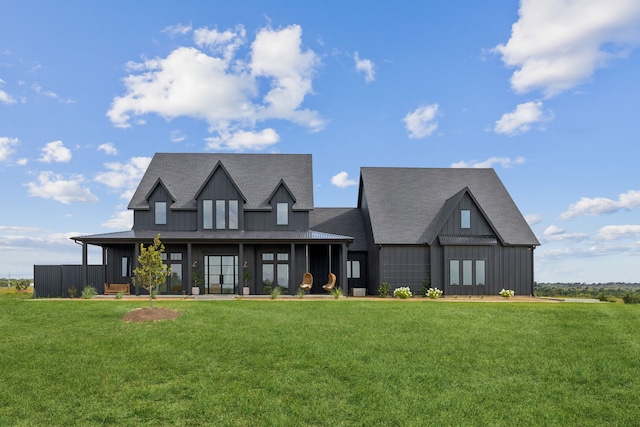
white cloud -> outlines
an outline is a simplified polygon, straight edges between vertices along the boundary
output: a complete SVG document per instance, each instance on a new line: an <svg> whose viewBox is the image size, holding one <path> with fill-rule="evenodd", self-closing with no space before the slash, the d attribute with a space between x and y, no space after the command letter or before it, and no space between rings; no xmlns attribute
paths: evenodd
<svg viewBox="0 0 640 427"><path fill-rule="evenodd" d="M373 62L368 59L359 59L359 53L356 51L354 54L354 58L356 71L361 72L365 74L365 82L369 83L375 80L375 73L374 66Z"/></svg>
<svg viewBox="0 0 640 427"><path fill-rule="evenodd" d="M172 37L176 35L185 35L192 31L192 25L190 24L187 25L183 24L175 24L177 25L168 26L163 29L162 32L168 33Z"/></svg>
<svg viewBox="0 0 640 427"><path fill-rule="evenodd" d="M16 103L16 102L15 98L14 98L6 92L2 90L0 90L0 103L6 104L9 105ZM0 79L0 85L5 84L4 80Z"/></svg>
<svg viewBox="0 0 640 427"><path fill-rule="evenodd" d="M184 141L185 139L186 141L186 136L179 130L174 130L170 132L170 140L175 143L179 143Z"/></svg>
<svg viewBox="0 0 640 427"><path fill-rule="evenodd" d="M478 161L474 160L469 162L463 161L458 162L451 165L452 168L493 168L497 163L504 168L509 168L515 165L525 164L526 160L524 157L521 156L513 159L506 157L491 157L484 161Z"/></svg>
<svg viewBox="0 0 640 427"><path fill-rule="evenodd" d="M114 155L114 156L118 154L118 150L116 148L113 144L114 143L104 143L98 146L98 150L103 152L108 155Z"/></svg>
<svg viewBox="0 0 640 427"><path fill-rule="evenodd" d="M58 100L61 102L71 104L76 102L70 99L64 99L60 98L58 94L50 90L44 90L39 84L35 83L31 86L34 92L40 95L48 97L54 99Z"/></svg>
<svg viewBox="0 0 640 427"><path fill-rule="evenodd" d="M596 235L596 239L606 241L615 240L627 238L635 238L640 237L640 225L609 225L601 228Z"/></svg>
<svg viewBox="0 0 640 427"><path fill-rule="evenodd" d="M28 159L26 158L21 158L17 160L16 163L17 164L21 166L24 166L28 164Z"/></svg>
<svg viewBox="0 0 640 427"><path fill-rule="evenodd" d="M518 21L513 24L510 38L506 44L499 44L493 50L501 55L502 61L508 66L517 68L511 78L511 86L518 93L526 93L535 89L541 89L547 97L551 97L585 82L591 78L596 68L604 67L613 59L625 56L632 47L640 42L640 3L636 0L521 0Z"/></svg>
<svg viewBox="0 0 640 427"><path fill-rule="evenodd" d="M420 139L431 135L437 128L438 124L435 120L439 107L437 103L419 107L414 111L407 114L402 120L405 124L405 127L409 133L409 137L413 139Z"/></svg>
<svg viewBox="0 0 640 427"><path fill-rule="evenodd" d="M583 215L592 216L596 216L613 213L622 210L630 210L640 207L640 191L629 190L629 191L618 196L618 200L614 200L606 198L589 198L583 197L577 202L569 206L569 209L560 215L560 219L569 219Z"/></svg>
<svg viewBox="0 0 640 427"><path fill-rule="evenodd" d="M112 215L110 219L100 225L111 229L117 229L121 230L126 229L131 229L133 225L133 212L129 210L120 210Z"/></svg>
<svg viewBox="0 0 640 427"><path fill-rule="evenodd" d="M516 109L512 112L503 114L501 118L496 121L494 131L499 134L505 134L509 136L512 136L529 131L532 124L551 120L551 113L547 116L544 115L542 109L543 104L540 100L536 102L528 102L517 105Z"/></svg>
<svg viewBox="0 0 640 427"><path fill-rule="evenodd" d="M277 143L279 140L279 136L275 130L268 128L259 132L243 131L242 130L232 134L223 134L217 137L206 138L207 144L207 149L212 150L217 150L226 149L236 151L249 151L247 150L259 151Z"/></svg>
<svg viewBox="0 0 640 427"><path fill-rule="evenodd" d="M39 174L38 182L30 182L26 185L29 195L35 197L40 197L46 199L52 199L64 204L68 204L73 202L94 203L98 201L97 197L93 195L89 189L82 186L84 179L81 175L74 175L69 179L64 179L61 175L48 171L44 171Z"/></svg>
<svg viewBox="0 0 640 427"><path fill-rule="evenodd" d="M525 219L528 225L534 225L539 223L542 222L542 216L536 213L532 213L524 216Z"/></svg>
<svg viewBox="0 0 640 427"><path fill-rule="evenodd" d="M554 225L551 225L545 229L542 240L550 242L557 241L568 241L566 240L575 241L582 241L588 237L585 233L569 233L565 232L565 230Z"/></svg>
<svg viewBox="0 0 640 427"><path fill-rule="evenodd" d="M139 183L151 160L151 157L132 157L127 163L115 162L105 163L104 166L107 170L99 173L95 176L94 180L111 188L124 191L120 198L129 199L132 194L132 190L136 188Z"/></svg>
<svg viewBox="0 0 640 427"><path fill-rule="evenodd" d="M226 141L234 134L243 135L240 131L250 134L273 137L273 130L255 131L256 123L272 119L288 120L316 131L323 129L324 122L317 112L300 107L306 95L312 93L312 79L321 61L312 50L302 50L301 43L302 30L298 25L293 25L277 30L263 28L258 31L247 56L237 51L245 44L245 30L241 26L222 32L202 28L194 31L195 44L213 51L213 57L194 47L180 47L171 52L167 57L150 59L143 62L128 64L129 75L123 80L127 93L114 99L107 115L114 125L120 127L130 127L132 119L148 114L156 114L167 119L183 116L206 120L213 137ZM267 93L260 90L267 86Z"/></svg>
<svg viewBox="0 0 640 427"><path fill-rule="evenodd" d="M230 62L233 58L240 47L245 44L246 31L243 26L239 25L233 31L229 30L220 32L216 29L201 28L194 30L194 41L198 47L206 47L212 52L223 56L225 62Z"/></svg>
<svg viewBox="0 0 640 427"><path fill-rule="evenodd" d="M348 174L347 172L343 171L337 174L331 178L331 183L336 186L340 188L346 188L346 187L358 185L358 182L355 180L349 179Z"/></svg>
<svg viewBox="0 0 640 427"><path fill-rule="evenodd" d="M42 155L39 161L46 163L50 163L54 162L65 163L70 161L72 157L71 151L65 147L62 141L58 140L47 143L44 148L41 149Z"/></svg>
<svg viewBox="0 0 640 427"><path fill-rule="evenodd" d="M16 138L0 137L0 161L6 161L9 157L9 156L15 152L14 147L19 144L19 140Z"/></svg>

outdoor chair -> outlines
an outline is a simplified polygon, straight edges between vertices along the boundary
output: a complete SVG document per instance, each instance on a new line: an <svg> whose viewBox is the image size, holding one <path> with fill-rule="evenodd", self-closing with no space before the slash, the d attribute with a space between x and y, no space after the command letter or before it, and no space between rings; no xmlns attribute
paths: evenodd
<svg viewBox="0 0 640 427"><path fill-rule="evenodd" d="M322 286L326 291L330 291L334 288L336 281L336 277L334 273L329 273L328 283Z"/></svg>
<svg viewBox="0 0 640 427"><path fill-rule="evenodd" d="M313 281L313 277L311 273L307 272L308 273L304 273L302 283L300 284L300 288L304 291L309 291L312 287Z"/></svg>

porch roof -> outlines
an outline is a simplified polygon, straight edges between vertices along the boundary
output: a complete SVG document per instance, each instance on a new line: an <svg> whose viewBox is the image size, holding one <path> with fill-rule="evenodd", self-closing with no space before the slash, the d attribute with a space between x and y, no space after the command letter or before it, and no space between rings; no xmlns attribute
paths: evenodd
<svg viewBox="0 0 640 427"><path fill-rule="evenodd" d="M309 230L305 231L235 231L231 230L209 231L168 231L146 230L130 230L128 231L71 237L72 240L97 245L106 244L151 242L159 232L162 243L249 243L258 242L263 243L268 242L289 243L344 243L349 244L353 242L353 237Z"/></svg>
<svg viewBox="0 0 640 427"><path fill-rule="evenodd" d="M443 235L439 236L440 245L447 246L461 245L468 246L475 246L496 245L498 242L495 236L452 236Z"/></svg>

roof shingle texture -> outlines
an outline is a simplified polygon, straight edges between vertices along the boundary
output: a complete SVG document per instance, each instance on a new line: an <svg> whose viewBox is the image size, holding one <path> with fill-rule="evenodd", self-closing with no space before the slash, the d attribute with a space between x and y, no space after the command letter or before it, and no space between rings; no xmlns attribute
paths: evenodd
<svg viewBox="0 0 640 427"><path fill-rule="evenodd" d="M538 241L501 181L493 169L437 168L373 168L365 167L361 169L362 189L368 207L375 244L425 244L432 240L440 230L433 230L433 224L441 224L438 215L442 212L446 202L467 186L506 245L539 245Z"/></svg>
<svg viewBox="0 0 640 427"><path fill-rule="evenodd" d="M149 209L146 197L160 178L175 201L171 206L172 209L197 209L195 196L219 162L226 170L246 199L245 209L271 209L268 198L283 180L296 200L292 208L302 210L313 209L313 176L311 155L305 154L225 154L203 153L156 153L152 160L129 204L129 209Z"/></svg>

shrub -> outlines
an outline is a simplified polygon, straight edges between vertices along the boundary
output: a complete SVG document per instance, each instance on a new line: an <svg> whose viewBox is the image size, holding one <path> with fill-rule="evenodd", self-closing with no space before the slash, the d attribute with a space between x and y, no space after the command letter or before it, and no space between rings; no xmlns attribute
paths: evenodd
<svg viewBox="0 0 640 427"><path fill-rule="evenodd" d="M297 293L298 297L298 298L303 299L305 295L304 291L300 286Z"/></svg>
<svg viewBox="0 0 640 427"><path fill-rule="evenodd" d="M441 297L443 292L437 288L429 288L426 293L426 296L429 298L433 299L437 299Z"/></svg>
<svg viewBox="0 0 640 427"><path fill-rule="evenodd" d="M394 290L393 295L395 297L401 298L402 299L406 299L412 297L412 293L409 287L399 287Z"/></svg>
<svg viewBox="0 0 640 427"><path fill-rule="evenodd" d="M275 286L271 292L271 299L275 299L279 297L282 293L282 288L279 286Z"/></svg>
<svg viewBox="0 0 640 427"><path fill-rule="evenodd" d="M379 296L383 298L387 297L389 295L390 291L390 284L386 282L382 282L378 289Z"/></svg>
<svg viewBox="0 0 640 427"><path fill-rule="evenodd" d="M77 296L77 289L73 284L68 290L68 291L70 298L73 298Z"/></svg>
<svg viewBox="0 0 640 427"><path fill-rule="evenodd" d="M116 297L116 299L122 299L124 294L124 292L120 291L121 292L117 292Z"/></svg>
<svg viewBox="0 0 640 427"><path fill-rule="evenodd" d="M341 296L342 298L343 293L341 289L337 287L334 287L330 292L332 296L336 299L339 299Z"/></svg>
<svg viewBox="0 0 640 427"><path fill-rule="evenodd" d="M499 293L499 295L506 299L507 299L515 295L515 292L512 290L508 290L502 289Z"/></svg>
<svg viewBox="0 0 640 427"><path fill-rule="evenodd" d="M602 291L596 295L596 297L599 301L606 302L615 302L615 298L606 294L604 291Z"/></svg>
<svg viewBox="0 0 640 427"><path fill-rule="evenodd" d="M86 286L88 287L84 288L81 294L81 298L86 299L90 299L97 295L97 291L96 291L95 287L91 286Z"/></svg>
<svg viewBox="0 0 640 427"><path fill-rule="evenodd" d="M429 277L425 277L427 278L423 279L423 286L421 290L421 295L427 297L428 297L428 293L431 288L431 282Z"/></svg>
<svg viewBox="0 0 640 427"><path fill-rule="evenodd" d="M626 304L639 304L640 302L640 293L634 292L635 293L627 292L623 295L623 302Z"/></svg>

